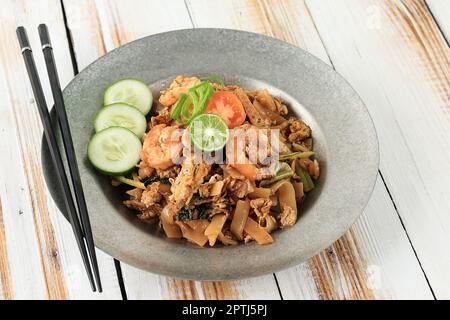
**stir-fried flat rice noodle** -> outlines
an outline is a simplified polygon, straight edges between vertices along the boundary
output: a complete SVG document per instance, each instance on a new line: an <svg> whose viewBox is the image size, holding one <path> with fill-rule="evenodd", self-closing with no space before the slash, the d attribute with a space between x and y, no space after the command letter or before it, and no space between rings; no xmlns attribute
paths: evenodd
<svg viewBox="0 0 450 320"><path fill-rule="evenodd" d="M143 145L140 162L129 179L140 182L146 189L136 188L127 191L129 198L124 204L138 213L137 217L145 222L158 224L168 238L182 238L199 246L222 244L226 246L255 241L262 246L274 242L272 235L274 231L287 228L295 224L302 203L320 175L320 168L314 152L311 128L301 119L288 115L288 108L280 98L273 97L267 89L249 90L234 85L224 86L212 82L214 92L208 106L203 112L216 113L224 119L229 129L227 144L223 149L207 153L198 152L187 131L188 122L173 118L173 111L179 100L188 98L189 89L202 84L201 78L177 76L167 89L161 91L159 100L148 120L148 130L142 139ZM181 116L188 118L195 110L183 109ZM113 185L120 185L120 181L113 179Z"/></svg>

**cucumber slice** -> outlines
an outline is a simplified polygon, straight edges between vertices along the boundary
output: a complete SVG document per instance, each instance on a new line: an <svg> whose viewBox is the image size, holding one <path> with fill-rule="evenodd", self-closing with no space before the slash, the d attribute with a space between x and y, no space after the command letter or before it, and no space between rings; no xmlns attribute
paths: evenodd
<svg viewBox="0 0 450 320"><path fill-rule="evenodd" d="M105 174L114 176L127 174L134 169L136 164L140 161L140 155L142 147L140 139L131 131L122 127L111 127L96 133L89 142L87 151L88 159L97 170Z"/></svg>
<svg viewBox="0 0 450 320"><path fill-rule="evenodd" d="M153 97L151 92L148 86L143 82L139 80L133 79L122 79L109 86L105 91L104 96L104 106L109 105L114 103L121 102L126 103L135 107L144 115L146 115L150 112L152 105L153 101Z"/></svg>
<svg viewBox="0 0 450 320"><path fill-rule="evenodd" d="M147 127L147 122L145 117L139 110L134 107L124 103L116 103L104 107L100 109L96 116L94 120L94 130L97 132L101 131L107 128L116 126L125 128L131 131L135 134L140 138L144 135Z"/></svg>

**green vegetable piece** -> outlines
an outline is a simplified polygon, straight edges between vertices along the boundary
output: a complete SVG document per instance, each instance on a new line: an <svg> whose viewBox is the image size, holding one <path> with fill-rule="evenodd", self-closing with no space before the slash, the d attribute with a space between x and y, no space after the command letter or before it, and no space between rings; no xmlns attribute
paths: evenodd
<svg viewBox="0 0 450 320"><path fill-rule="evenodd" d="M162 184L171 185L170 180L167 178L163 178L161 179L160 180L160 181Z"/></svg>
<svg viewBox="0 0 450 320"><path fill-rule="evenodd" d="M189 120L190 119L189 114L189 110L192 104L193 104L193 100L191 95L189 95L184 102L181 109L181 116L179 122L182 124L186 124Z"/></svg>
<svg viewBox="0 0 450 320"><path fill-rule="evenodd" d="M171 113L171 118L183 125L189 124L192 119L199 115L203 113L207 106L214 92L213 86L207 82L203 82L189 89L188 94L182 93L179 98Z"/></svg>
<svg viewBox="0 0 450 320"><path fill-rule="evenodd" d="M280 155L279 158L280 161L296 159L297 158L308 158L315 155L315 152L309 151L305 152L297 152L285 154Z"/></svg>
<svg viewBox="0 0 450 320"><path fill-rule="evenodd" d="M198 219L207 219L209 218L209 214L207 210L208 209L206 205L202 204L197 207L198 213L199 211Z"/></svg>
<svg viewBox="0 0 450 320"><path fill-rule="evenodd" d="M300 178L303 185L303 190L306 192L311 191L315 186L313 181L308 172L302 167L301 167L300 163L296 162L296 167L295 165L296 173Z"/></svg>
<svg viewBox="0 0 450 320"><path fill-rule="evenodd" d="M181 110L184 103L187 98L187 95L183 93L181 94L180 94L179 98L175 106L171 112L171 118L178 121L180 117L181 113Z"/></svg>
<svg viewBox="0 0 450 320"><path fill-rule="evenodd" d="M145 179L144 183L146 186L154 182L159 181L159 179L160 179L158 175L154 175L152 176L146 180Z"/></svg>
<svg viewBox="0 0 450 320"><path fill-rule="evenodd" d="M169 179L167 178L161 178L157 175L153 175L144 182L144 183L146 186L155 182L161 182L163 184L169 185L171 184Z"/></svg>
<svg viewBox="0 0 450 320"><path fill-rule="evenodd" d="M190 211L184 208L180 210L177 215L177 220L179 221L183 221L183 222L192 220L190 216Z"/></svg>
<svg viewBox="0 0 450 320"><path fill-rule="evenodd" d="M281 180L291 177L293 174L293 172L291 171L282 171L284 172L277 173L277 174L274 178L265 180L262 180L259 185L260 187L264 187L269 186Z"/></svg>
<svg viewBox="0 0 450 320"><path fill-rule="evenodd" d="M126 178L127 177L121 176L117 176L114 178L123 183L140 189L144 189L145 191L146 187L145 184L141 182Z"/></svg>

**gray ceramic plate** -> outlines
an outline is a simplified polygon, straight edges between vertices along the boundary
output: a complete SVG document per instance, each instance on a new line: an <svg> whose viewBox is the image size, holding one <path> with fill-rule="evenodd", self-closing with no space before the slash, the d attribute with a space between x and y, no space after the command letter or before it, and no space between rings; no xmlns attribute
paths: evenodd
<svg viewBox="0 0 450 320"><path fill-rule="evenodd" d="M376 132L367 110L358 95L342 77L320 60L298 48L275 39L251 33L219 29L193 29L158 34L135 41L111 52L89 66L73 79L64 91L64 95L90 214L96 245L101 249L121 261L152 272L171 276L202 280L218 280L244 278L269 273L295 265L318 253L339 238L352 224L364 209L375 184L379 159ZM300 216L296 225L284 231L274 233L275 242L267 247L254 244L214 248L198 248L180 241L169 240L156 230L139 222L122 204L123 190L112 187L108 178L94 171L86 160L86 147L92 132L92 119L102 103L102 93L109 84L121 78L132 77L142 79L151 85L155 94L173 78L178 75L217 75L225 79L227 83L235 83L247 88L267 88L275 95L285 99L293 112L305 120L312 127L316 151L322 167L322 174L317 187L308 197L306 202L300 209ZM43 163L47 184L59 207L63 209L46 145L43 143Z"/></svg>

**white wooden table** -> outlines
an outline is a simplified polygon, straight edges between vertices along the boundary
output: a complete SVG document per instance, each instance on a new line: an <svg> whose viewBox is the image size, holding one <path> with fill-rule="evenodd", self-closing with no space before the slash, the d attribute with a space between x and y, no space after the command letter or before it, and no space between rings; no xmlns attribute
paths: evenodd
<svg viewBox="0 0 450 320"><path fill-rule="evenodd" d="M450 299L450 48L450 0L133 0L2 0L0 17L0 299L122 299L125 294L130 299L385 299L406 298L419 299ZM220 27L246 30L277 37L307 50L332 66L353 85L367 105L374 120L380 141L381 161L378 179L372 198L360 219L344 236L325 251L296 267L264 277L232 282L196 282L173 279L138 270L98 251L104 289L103 295L92 293L86 280L75 241L68 223L58 211L45 186L40 159L41 126L14 31L18 25L27 26L33 48L40 48L36 28L39 23L47 23L50 28L62 85L66 85L77 72L105 53L134 39L169 30L198 27ZM42 75L46 74L40 49L35 52L38 68ZM44 82L48 103L52 102L49 86Z"/></svg>

